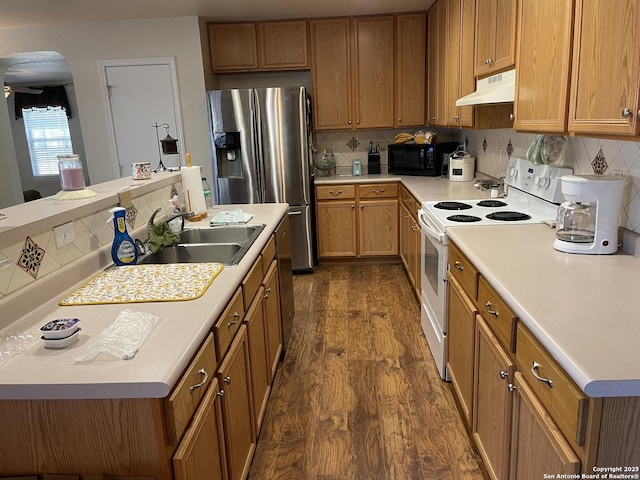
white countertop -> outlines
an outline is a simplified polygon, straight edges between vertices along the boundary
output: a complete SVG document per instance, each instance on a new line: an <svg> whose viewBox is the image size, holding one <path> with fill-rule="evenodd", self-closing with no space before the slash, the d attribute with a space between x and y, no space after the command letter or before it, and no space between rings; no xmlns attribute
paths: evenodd
<svg viewBox="0 0 640 480"><path fill-rule="evenodd" d="M238 266L224 268L201 298L189 301L60 307L57 301L87 281L85 280L60 292L60 296L41 305L3 331L2 335L24 333L33 335L37 340L25 351L0 366L0 399L134 398L161 398L167 396L238 287L266 244L278 222L286 212L287 204L262 204L258 205L242 205L243 210L256 215L250 223L263 223L267 225ZM86 353L88 347L124 308L160 315L161 319L133 359L78 364L75 360ZM45 349L38 332L39 327L52 319L76 317L81 319L80 340L65 349L57 350ZM211 216L217 211L233 209L230 205L216 206ZM24 290L24 301L35 298L34 293ZM208 225L208 219L188 226Z"/></svg>
<svg viewBox="0 0 640 480"><path fill-rule="evenodd" d="M464 182L452 182L445 178L437 177L398 175L382 173L383 174L371 174L359 176L343 175L336 175L325 177L315 177L315 185L391 182L401 182L419 202L426 201L476 199L488 198L491 193L487 190L483 191L474 187L474 181Z"/></svg>
<svg viewBox="0 0 640 480"><path fill-rule="evenodd" d="M621 252L614 255L581 255L564 253L552 249L555 231L544 225L519 225L515 226L502 226L452 227L447 230L449 238L455 242L525 324L587 395L594 397L640 396L640 349L638 345L640 330L639 290L640 286L640 259Z"/></svg>

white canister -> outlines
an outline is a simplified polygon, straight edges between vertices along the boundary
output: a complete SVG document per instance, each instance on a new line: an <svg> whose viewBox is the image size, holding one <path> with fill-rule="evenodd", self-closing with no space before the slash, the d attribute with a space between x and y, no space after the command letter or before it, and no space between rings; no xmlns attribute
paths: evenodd
<svg viewBox="0 0 640 480"><path fill-rule="evenodd" d="M475 169L475 157L469 156L461 158L450 158L449 163L449 181L471 181L474 179Z"/></svg>

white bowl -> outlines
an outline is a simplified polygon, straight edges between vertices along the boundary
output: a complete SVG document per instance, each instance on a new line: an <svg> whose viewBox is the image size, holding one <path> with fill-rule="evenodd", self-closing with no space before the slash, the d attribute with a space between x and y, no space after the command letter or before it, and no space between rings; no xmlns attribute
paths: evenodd
<svg viewBox="0 0 640 480"><path fill-rule="evenodd" d="M50 321L41 327L40 330L43 339L62 339L70 336L79 329L79 319L75 318L66 318L64 319L58 319Z"/></svg>

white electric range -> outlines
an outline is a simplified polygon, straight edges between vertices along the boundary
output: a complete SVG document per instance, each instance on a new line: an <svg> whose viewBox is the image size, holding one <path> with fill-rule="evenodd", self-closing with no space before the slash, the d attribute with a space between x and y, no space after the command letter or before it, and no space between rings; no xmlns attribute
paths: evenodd
<svg viewBox="0 0 640 480"><path fill-rule="evenodd" d="M441 377L447 380L446 363L446 316L448 269L448 240L446 229L453 226L506 225L540 223L544 222L555 223L558 206L563 201L559 177L573 173L571 169L546 165L535 165L523 158L511 158L504 179L507 195L499 198L452 201L435 201L423 202L418 216L422 232L421 263L421 287L422 291L421 324Z"/></svg>

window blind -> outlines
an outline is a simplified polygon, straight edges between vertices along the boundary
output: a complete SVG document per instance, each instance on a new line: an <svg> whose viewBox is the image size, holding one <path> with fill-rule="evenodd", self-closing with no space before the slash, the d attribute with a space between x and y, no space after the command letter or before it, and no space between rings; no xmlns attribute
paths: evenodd
<svg viewBox="0 0 640 480"><path fill-rule="evenodd" d="M66 111L60 107L40 108L34 107L22 110L32 169L34 177L59 175L58 162L57 156L73 153L72 145Z"/></svg>

